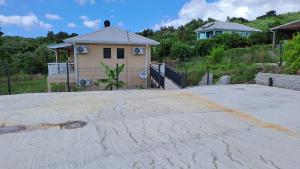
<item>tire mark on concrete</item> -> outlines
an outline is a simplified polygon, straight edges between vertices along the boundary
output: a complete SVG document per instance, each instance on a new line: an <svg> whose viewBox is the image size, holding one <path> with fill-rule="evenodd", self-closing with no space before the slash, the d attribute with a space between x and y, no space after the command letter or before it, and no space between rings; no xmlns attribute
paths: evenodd
<svg viewBox="0 0 300 169"><path fill-rule="evenodd" d="M231 161L236 163L242 166L245 166L243 163L238 160L234 158L233 159L232 153L230 149L230 146L223 138L222 142L225 144L226 148L226 155ZM249 168L248 166L247 168Z"/></svg>
<svg viewBox="0 0 300 169"><path fill-rule="evenodd" d="M131 132L130 132L128 127L125 123L124 121L123 124L126 129L126 131L129 136L133 141L134 142L137 144L138 144L138 142L135 137L134 138Z"/></svg>
<svg viewBox="0 0 300 169"><path fill-rule="evenodd" d="M273 162L274 161L269 160L269 161L273 167L277 169L281 169L278 165Z"/></svg>
<svg viewBox="0 0 300 169"><path fill-rule="evenodd" d="M107 148L104 143L106 139L107 134L107 130L105 128L104 135L101 140L100 143L104 150L105 150L106 152Z"/></svg>
<svg viewBox="0 0 300 169"><path fill-rule="evenodd" d="M211 154L212 158L213 156L212 163L214 167L214 169L218 169L217 160L218 160L216 156L216 154L215 156L212 152Z"/></svg>
<svg viewBox="0 0 300 169"><path fill-rule="evenodd" d="M197 152L194 152L192 155L193 164L194 162L196 165L197 161L196 159L197 153Z"/></svg>
<svg viewBox="0 0 300 169"><path fill-rule="evenodd" d="M165 156L164 157L170 165L171 167L174 166L173 160L172 162L171 159L169 157Z"/></svg>

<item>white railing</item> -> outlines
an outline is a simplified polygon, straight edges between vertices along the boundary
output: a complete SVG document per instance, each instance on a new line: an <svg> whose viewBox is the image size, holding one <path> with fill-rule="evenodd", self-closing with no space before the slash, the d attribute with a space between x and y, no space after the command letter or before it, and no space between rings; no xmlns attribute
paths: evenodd
<svg viewBox="0 0 300 169"><path fill-rule="evenodd" d="M49 76L54 75L66 75L67 73L67 64L65 63L48 63L48 74ZM75 72L74 65L74 63L69 63L69 73L71 74Z"/></svg>

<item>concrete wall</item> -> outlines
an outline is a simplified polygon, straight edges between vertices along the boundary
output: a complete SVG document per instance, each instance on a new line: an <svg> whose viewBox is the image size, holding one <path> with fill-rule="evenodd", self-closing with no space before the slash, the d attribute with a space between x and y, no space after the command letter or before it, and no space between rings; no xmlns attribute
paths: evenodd
<svg viewBox="0 0 300 169"><path fill-rule="evenodd" d="M99 79L106 78L104 73L103 68L100 64L102 62L110 66L115 68L117 63L120 64L125 64L125 67L123 71L120 75L120 80L124 81L126 85L125 89L126 88L138 88L141 86L145 87L145 81L139 77L138 73L145 70L145 63L146 51L148 52L148 64L150 64L151 58L151 49L150 47L146 50L146 46L132 45L110 45L88 44L75 44L78 46L82 45L88 47L89 53L87 54L77 54L77 58L79 73L79 78L90 78L94 83ZM117 59L117 48L125 48L125 59ZM140 47L144 48L144 55L133 55L133 47ZM111 48L111 59L104 59L103 52L103 48Z"/></svg>
<svg viewBox="0 0 300 169"><path fill-rule="evenodd" d="M258 73L255 79L255 80L257 84L268 85L269 83L269 78L273 78L273 86L278 87L289 89L300 90L300 76L294 75L279 74L265 73Z"/></svg>

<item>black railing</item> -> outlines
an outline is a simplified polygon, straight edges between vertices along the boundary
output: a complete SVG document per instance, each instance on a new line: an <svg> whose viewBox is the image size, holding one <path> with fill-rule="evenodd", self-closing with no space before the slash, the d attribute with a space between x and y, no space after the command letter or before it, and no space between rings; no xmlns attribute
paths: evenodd
<svg viewBox="0 0 300 169"><path fill-rule="evenodd" d="M150 75L159 85L160 86L164 89L165 87L165 79L163 75L162 74L158 69L151 65L150 68Z"/></svg>
<svg viewBox="0 0 300 169"><path fill-rule="evenodd" d="M182 88L185 88L186 87L186 83L185 74L177 71L176 72L175 68L172 67L166 64L165 65L165 73L166 77L167 77L175 83Z"/></svg>

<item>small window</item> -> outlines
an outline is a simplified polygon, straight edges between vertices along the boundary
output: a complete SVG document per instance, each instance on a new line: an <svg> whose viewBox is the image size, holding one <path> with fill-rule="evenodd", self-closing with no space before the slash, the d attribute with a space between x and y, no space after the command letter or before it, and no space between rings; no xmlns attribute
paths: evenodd
<svg viewBox="0 0 300 169"><path fill-rule="evenodd" d="M111 48L103 48L103 53L104 59L110 59L111 57Z"/></svg>
<svg viewBox="0 0 300 169"><path fill-rule="evenodd" d="M125 58L124 49L125 48L117 48L117 59L124 59Z"/></svg>

